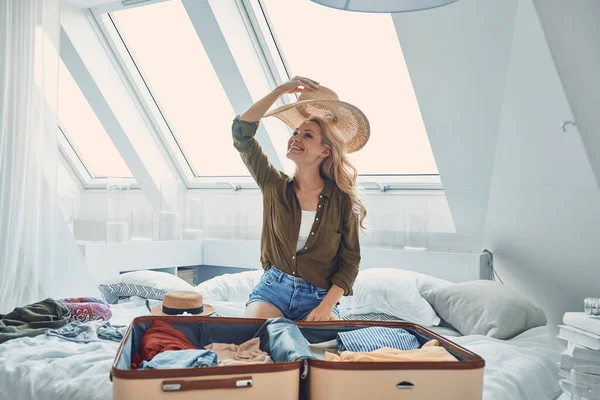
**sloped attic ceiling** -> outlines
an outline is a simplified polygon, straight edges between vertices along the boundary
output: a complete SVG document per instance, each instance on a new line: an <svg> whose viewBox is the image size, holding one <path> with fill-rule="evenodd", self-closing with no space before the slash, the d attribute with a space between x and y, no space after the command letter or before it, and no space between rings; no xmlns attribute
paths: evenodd
<svg viewBox="0 0 600 400"><path fill-rule="evenodd" d="M588 1L553 6L536 0L523 0L503 2L488 0L462 0L451 5L427 12L393 16L458 234L470 234L474 242L495 252L495 268L506 284L516 288L544 308L551 324L560 324L564 311L581 310L583 297L596 296L600 254L596 251L600 230L600 189L597 182L600 145L597 132L600 120L597 113L600 88L598 27L593 23L600 13L598 5ZM579 125L562 131L561 123L573 120Z"/></svg>
<svg viewBox="0 0 600 400"><path fill-rule="evenodd" d="M489 191L493 169L495 148L502 110L506 77L511 51L517 0L462 0L447 6L422 12L394 14L393 18L425 124L457 232L475 248L481 247L485 223Z"/></svg>
<svg viewBox="0 0 600 400"><path fill-rule="evenodd" d="M547 41L584 143L588 157L594 170L597 181L600 185L600 111L600 76L598 72L600 64L600 25L598 21L600 14L600 2L593 0L581 0L569 2L557 0L534 0L540 21L546 35Z"/></svg>

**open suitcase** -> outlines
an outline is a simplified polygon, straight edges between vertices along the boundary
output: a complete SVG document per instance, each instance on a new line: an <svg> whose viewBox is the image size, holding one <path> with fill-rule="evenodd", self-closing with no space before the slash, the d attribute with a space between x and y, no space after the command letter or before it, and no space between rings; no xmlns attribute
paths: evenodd
<svg viewBox="0 0 600 400"><path fill-rule="evenodd" d="M313 359L284 362L276 362L283 357L279 354L297 354L297 349L271 348L274 363L270 364L153 370L140 370L130 369L132 354L138 351L141 338L154 320L162 320L184 333L198 349L214 342L240 344L267 331L274 326L266 327L265 320L233 318L176 316L163 317L144 316L133 320L119 347L111 372L114 400L133 399L170 399L174 400L195 399L293 399L306 398L310 400L393 399L447 399L478 400L482 398L484 360L475 354L416 324L400 322L362 321L297 322L302 337L283 338L279 343L288 343L292 347L303 342L317 343L335 339L339 332L374 326L402 328L416 336L421 345L434 338L456 358L458 362L443 361L431 362L331 362ZM261 338L261 347L272 345L277 341Z"/></svg>

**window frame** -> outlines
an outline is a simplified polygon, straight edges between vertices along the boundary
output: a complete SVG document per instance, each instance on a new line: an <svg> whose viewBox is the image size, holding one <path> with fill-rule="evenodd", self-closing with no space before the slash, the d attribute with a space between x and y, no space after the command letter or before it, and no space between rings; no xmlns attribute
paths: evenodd
<svg viewBox="0 0 600 400"><path fill-rule="evenodd" d="M106 185L107 177L95 175L85 160L85 158L80 151L64 126L59 119L57 136L60 160L65 163L69 170L77 176L79 182L83 187L83 189L103 189ZM79 57L76 47L67 49L61 44L61 50L60 57L71 74L69 67L63 57L65 51L71 51ZM130 184L130 188L137 189L141 188L134 177L119 177ZM86 98L87 102L87 95L85 86L81 84L76 76L72 75L73 79ZM100 118L92 107L92 111L99 120ZM110 140L112 141L110 135L106 132Z"/></svg>
<svg viewBox="0 0 600 400"><path fill-rule="evenodd" d="M290 68L286 61L282 47L278 42L276 32L269 19L268 12L264 12L267 8L262 0L235 0L245 12L250 23L253 26L255 34L259 36L258 42L260 43L263 57L267 60L267 64L271 69L271 73L274 77L275 81L280 83L286 81L292 77ZM358 182L364 187L372 185L378 186L382 191L393 190L422 190L422 188L433 188L436 190L443 190L442 183L439 174L359 174ZM271 33L271 37L267 38L263 33L266 28ZM273 51L277 51L277 56L273 56Z"/></svg>
<svg viewBox="0 0 600 400"><path fill-rule="evenodd" d="M127 48L126 39L119 34L117 23L108 13L121 10L158 3L169 0L142 0L133 5L123 6L121 1L112 2L89 9L94 17L107 44L112 50L117 61L139 100L140 110L148 118L153 129L188 189L225 189L230 188L236 191L242 189L258 189L251 176L198 176L182 145L177 141L176 136L171 129L165 115L161 112L158 99L151 91L150 86L146 84L140 70L136 67L134 55ZM254 50L264 69L265 77L273 87L290 78L290 69L286 62L267 14L262 12L266 7L261 0L233 0L246 26L240 26L241 33L249 35L254 45ZM377 190L384 193L393 190L444 190L439 174L360 174L357 181L364 190ZM278 105L287 104L295 100L296 96L290 95L278 99ZM263 33L264 26L268 28L271 35L267 38Z"/></svg>

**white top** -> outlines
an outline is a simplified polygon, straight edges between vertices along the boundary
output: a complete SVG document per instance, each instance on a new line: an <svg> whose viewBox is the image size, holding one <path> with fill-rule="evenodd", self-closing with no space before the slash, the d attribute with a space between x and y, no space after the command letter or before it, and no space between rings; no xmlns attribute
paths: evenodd
<svg viewBox="0 0 600 400"><path fill-rule="evenodd" d="M300 227L297 245L297 251L299 251L305 244L310 234L313 223L316 216L316 211L308 211L302 210L301 226Z"/></svg>

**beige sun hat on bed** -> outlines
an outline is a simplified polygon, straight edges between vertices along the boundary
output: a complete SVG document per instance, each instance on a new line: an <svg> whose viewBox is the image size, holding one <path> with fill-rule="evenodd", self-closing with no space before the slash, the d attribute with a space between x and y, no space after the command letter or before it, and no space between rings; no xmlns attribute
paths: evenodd
<svg viewBox="0 0 600 400"><path fill-rule="evenodd" d="M369 139L370 135L370 124L365 114L356 106L340 100L337 94L332 90L321 85L317 90L304 90L299 97L297 102L279 107L267 113L265 117L273 116L281 120L291 128L295 129L306 120L312 117L319 117L327 122L332 130L342 136L346 143L346 153L355 152L363 148Z"/></svg>
<svg viewBox="0 0 600 400"><path fill-rule="evenodd" d="M156 305L152 309L151 314L158 316L169 316L182 315L184 312L191 315L200 316L207 316L214 313L214 308L208 304L203 303L202 296L198 293L190 291L172 291L165 294L162 302Z"/></svg>

